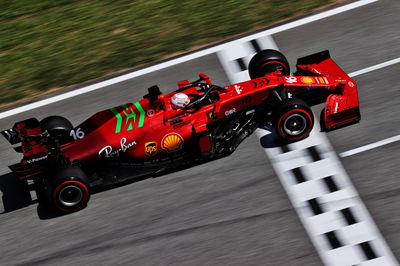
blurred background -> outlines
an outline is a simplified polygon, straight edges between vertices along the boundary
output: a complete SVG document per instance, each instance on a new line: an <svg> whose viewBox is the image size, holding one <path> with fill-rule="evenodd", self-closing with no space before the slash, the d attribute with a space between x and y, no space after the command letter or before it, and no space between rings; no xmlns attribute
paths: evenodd
<svg viewBox="0 0 400 266"><path fill-rule="evenodd" d="M168 1L146 0L128 1L52 0L2 0L0 6L0 97L0 104L11 103L25 97L31 97L52 90L100 77L107 74L138 66L185 52L237 34L256 29L292 16L308 12L320 6L333 2L333 0L288 0L284 1L270 0L254 0L242 1L238 0L216 1L196 0Z"/></svg>

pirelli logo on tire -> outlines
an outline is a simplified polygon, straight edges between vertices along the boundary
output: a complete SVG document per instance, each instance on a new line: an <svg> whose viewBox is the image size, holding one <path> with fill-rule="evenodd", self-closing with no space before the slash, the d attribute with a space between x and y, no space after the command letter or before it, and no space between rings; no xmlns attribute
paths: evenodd
<svg viewBox="0 0 400 266"><path fill-rule="evenodd" d="M155 142L149 142L145 143L145 154L148 156L154 156L157 152L157 143Z"/></svg>

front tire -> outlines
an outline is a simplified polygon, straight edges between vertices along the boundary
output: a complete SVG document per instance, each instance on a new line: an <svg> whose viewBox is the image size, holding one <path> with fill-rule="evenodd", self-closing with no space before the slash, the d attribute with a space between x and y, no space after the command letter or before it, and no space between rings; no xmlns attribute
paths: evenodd
<svg viewBox="0 0 400 266"><path fill-rule="evenodd" d="M251 79L255 79L276 71L280 71L284 75L290 75L290 68L287 60L285 56L280 52L276 50L271 49L267 49L261 51L254 55L249 64L248 70L250 75Z"/></svg>
<svg viewBox="0 0 400 266"><path fill-rule="evenodd" d="M89 183L86 176L82 170L78 167L70 167L59 170L56 174L56 176L50 187L50 193L51 201L56 209L64 213L70 213L78 211L86 207L88 202L90 198L90 190Z"/></svg>
<svg viewBox="0 0 400 266"><path fill-rule="evenodd" d="M312 110L310 108L303 100L295 98L290 98L282 101L276 109L274 113L273 125L277 132L280 138L287 141L298 141L304 139L308 137L313 127L314 123L314 118Z"/></svg>

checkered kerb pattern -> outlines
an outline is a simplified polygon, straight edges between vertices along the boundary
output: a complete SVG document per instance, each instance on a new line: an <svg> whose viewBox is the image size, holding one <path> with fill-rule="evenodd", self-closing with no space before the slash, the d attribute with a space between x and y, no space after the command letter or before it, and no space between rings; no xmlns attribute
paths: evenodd
<svg viewBox="0 0 400 266"><path fill-rule="evenodd" d="M357 232L348 232L350 231L359 230L364 222L362 218L357 215L356 205L337 207L326 201L323 193L316 193L315 197L311 197L302 201L303 208L308 208L308 219L313 220L313 223L320 221L321 226L327 221L323 216L327 217L331 220L337 221L337 224L331 228L332 230L324 232L324 231L319 232L318 236L324 243L326 251L333 251L339 249L343 250L347 249L351 252L355 250L358 254L360 263L380 257L380 255L375 249L373 239L363 241L357 243L347 239L346 234ZM311 146L302 150L303 156L309 157L309 163L301 166L290 169L287 171L292 178L291 186L303 185L307 186L306 182L315 182L320 184L317 185L325 194L338 193L347 188L345 183L340 180L340 173L336 174L323 174L317 175L311 172L314 163L318 162L322 163L324 159L329 160L329 158L324 158L324 156L319 150L319 146ZM289 153L290 149L286 145L281 147L282 154Z"/></svg>

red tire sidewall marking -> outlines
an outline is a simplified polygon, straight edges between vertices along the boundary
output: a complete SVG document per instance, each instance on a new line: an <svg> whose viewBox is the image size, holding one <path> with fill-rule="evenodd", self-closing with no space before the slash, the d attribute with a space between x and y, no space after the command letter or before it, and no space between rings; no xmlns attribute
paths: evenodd
<svg viewBox="0 0 400 266"><path fill-rule="evenodd" d="M68 212L73 212L78 210L87 203L88 198L89 196L89 192L87 186L83 183L79 181L75 180L71 180L63 182L57 186L53 193L53 201L57 206L57 207L63 211ZM82 201L77 205L79 206L73 209L66 209L61 206L60 205L57 200L57 195L60 189L66 184L68 184L69 183L73 183L77 184L83 188L84 196Z"/></svg>
<svg viewBox="0 0 400 266"><path fill-rule="evenodd" d="M279 61L269 61L265 63L261 66L259 71L260 71L266 66L270 64L278 64L284 67L285 71L288 72L288 70L287 66L283 63ZM284 74L286 73L281 73Z"/></svg>
<svg viewBox="0 0 400 266"><path fill-rule="evenodd" d="M278 126L277 130L281 138L286 139L288 139L288 137L283 133L281 124L283 120L287 118L289 116L295 113L299 113L299 112L306 115L309 120L309 124L310 124L309 128L306 130L300 135L296 137L289 137L290 140L298 140L309 134L313 127L313 120L309 113L305 110L304 109L296 108L297 109L293 109L287 112L283 115L281 117L278 121L277 127Z"/></svg>

